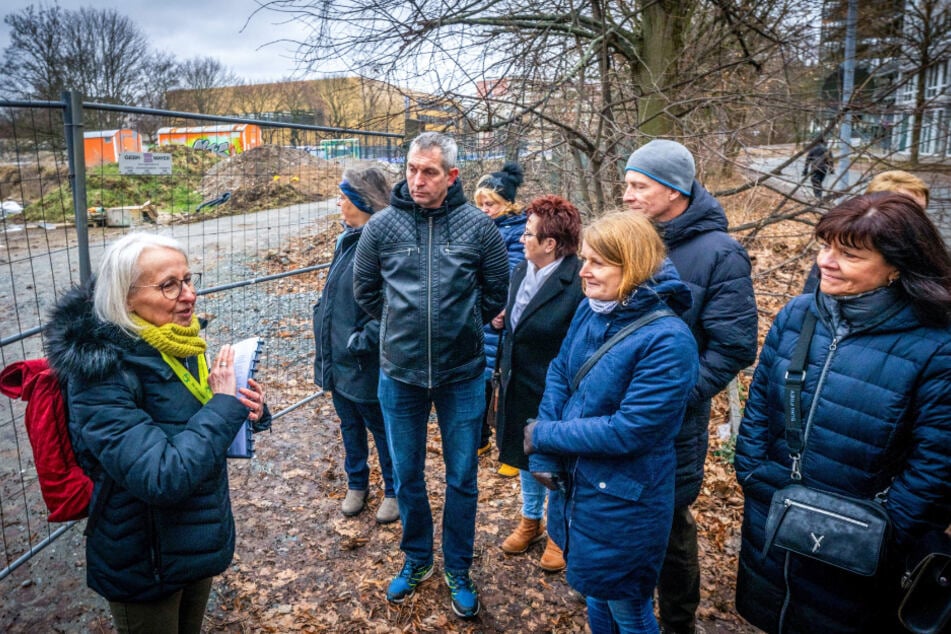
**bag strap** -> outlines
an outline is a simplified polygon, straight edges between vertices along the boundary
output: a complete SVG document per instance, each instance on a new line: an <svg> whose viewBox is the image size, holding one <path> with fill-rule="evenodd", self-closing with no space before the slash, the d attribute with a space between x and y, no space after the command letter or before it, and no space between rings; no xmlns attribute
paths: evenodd
<svg viewBox="0 0 951 634"><path fill-rule="evenodd" d="M786 421L785 438L790 451L790 456L792 460L792 471L791 478L796 481L801 480L800 463L801 455L804 448L804 432L801 407L801 394L806 372L805 371L809 346L815 330L816 318L812 311L807 309L798 340L785 375L785 409Z"/></svg>
<svg viewBox="0 0 951 634"><path fill-rule="evenodd" d="M580 368L572 381L570 388L570 392L575 392L583 378L590 370L611 348L628 335L641 327L665 316L676 316L669 308L663 307L647 314L626 325L622 328L599 348Z"/></svg>

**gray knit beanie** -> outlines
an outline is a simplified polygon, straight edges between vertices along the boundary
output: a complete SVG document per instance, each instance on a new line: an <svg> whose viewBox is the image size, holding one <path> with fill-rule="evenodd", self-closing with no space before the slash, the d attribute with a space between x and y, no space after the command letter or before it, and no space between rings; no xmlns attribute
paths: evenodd
<svg viewBox="0 0 951 634"><path fill-rule="evenodd" d="M693 156L686 147L675 141L663 139L655 139L644 145L632 153L627 162L625 171L635 171L645 175L652 179L689 197L695 176L695 164Z"/></svg>

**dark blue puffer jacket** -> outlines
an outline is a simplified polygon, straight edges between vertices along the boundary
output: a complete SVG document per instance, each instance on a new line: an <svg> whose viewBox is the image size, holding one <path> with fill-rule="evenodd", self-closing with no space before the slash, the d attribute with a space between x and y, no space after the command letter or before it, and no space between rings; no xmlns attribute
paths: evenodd
<svg viewBox="0 0 951 634"><path fill-rule="evenodd" d="M758 317L751 277L751 264L745 249L727 233L727 219L719 202L694 180L689 206L683 214L658 226L670 258L683 281L689 286L693 305L683 316L695 338L700 352L700 377L692 393L677 442L676 504L678 508L691 504L699 494L708 444L708 430L711 398L724 389L737 373L754 362L756 357Z"/></svg>
<svg viewBox="0 0 951 634"><path fill-rule="evenodd" d="M689 305L689 293L669 261L653 280L641 286L627 302L608 314L593 313L587 300L581 302L557 357L551 362L532 440L537 452L529 456L531 472L568 472L572 483L567 493L552 491L548 504L548 532L565 551L569 584L584 595L608 600L643 598L654 590L666 547L674 505L675 438L681 423L685 406L698 374L697 346L683 321L673 316L661 318L628 335L596 363L573 394L568 387L581 365L622 326L667 303L678 314Z"/></svg>
<svg viewBox="0 0 951 634"><path fill-rule="evenodd" d="M768 632L777 632L786 600L784 632L815 632L818 623L823 632L901 631L893 628L903 553L929 532L943 532L951 520L951 330L922 326L908 303L882 290L861 301L880 301L867 306L851 332L833 339L833 314L844 306L822 294L797 296L778 314L765 342L750 390L736 448L735 468L746 497L737 590L737 609L751 623ZM791 482L789 451L785 439L784 378L807 309L820 315L809 351L801 404L808 432L802 463L803 485L869 499L888 488L886 507L894 528L889 558L877 578L859 577L804 558L791 556L785 575L783 551L773 548L763 557L765 519L773 492ZM858 314L846 305L843 314Z"/></svg>
<svg viewBox="0 0 951 634"><path fill-rule="evenodd" d="M525 260L524 248L520 240L525 228L527 217L523 211L517 214L508 214L493 219L501 234L506 246L510 275L517 265ZM484 326L486 363L485 377L487 381L491 379L492 372L495 369L501 331L494 329L490 323Z"/></svg>
<svg viewBox="0 0 951 634"><path fill-rule="evenodd" d="M158 601L189 583L224 572L232 559L235 541L225 455L234 436L247 417L247 410L234 396L217 394L203 406L185 387L153 347L96 318L92 312L92 287L72 289L56 304L45 332L50 365L67 385L70 435L80 464L94 479L93 507L101 495L107 496L95 527L86 539L87 580L90 587L108 600L126 602ZM142 394L135 394L133 385L122 377L125 371L136 375ZM268 413L256 427L260 430L271 425ZM194 371L194 358L185 362Z"/></svg>

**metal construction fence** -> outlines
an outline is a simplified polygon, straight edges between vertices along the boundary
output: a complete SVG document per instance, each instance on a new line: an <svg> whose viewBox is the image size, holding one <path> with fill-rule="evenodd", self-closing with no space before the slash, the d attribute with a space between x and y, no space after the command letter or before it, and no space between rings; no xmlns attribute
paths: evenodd
<svg viewBox="0 0 951 634"><path fill-rule="evenodd" d="M385 167L400 162L402 137L398 135L82 102L78 94L65 93L62 102L0 102L0 199L4 204L0 223L0 366L43 355L42 326L57 296L90 276L107 244L129 231L144 230L171 235L185 244L192 270L203 272L198 311L210 320L205 335L212 353L225 343L256 334L266 340L261 373L266 377L271 408L279 417L319 395L313 383L296 378L312 358L311 312L314 299L313 286L301 282L327 266L333 249L314 246L307 240L332 228L337 219L336 196L342 169L357 162L374 161ZM0 400L0 580L74 525L48 523L23 422L25 404L2 396ZM307 258L286 258L283 250L295 242ZM178 139L158 133L162 129L180 132ZM402 168L392 167L394 180Z"/></svg>

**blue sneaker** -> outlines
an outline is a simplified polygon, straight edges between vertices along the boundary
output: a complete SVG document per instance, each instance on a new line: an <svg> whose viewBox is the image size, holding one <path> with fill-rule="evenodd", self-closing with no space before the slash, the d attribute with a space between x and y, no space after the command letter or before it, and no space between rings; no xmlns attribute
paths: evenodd
<svg viewBox="0 0 951 634"><path fill-rule="evenodd" d="M463 618L471 618L477 615L480 610L480 604L477 591L468 573L455 574L447 571L445 574L445 579L450 591L452 608L457 615Z"/></svg>
<svg viewBox="0 0 951 634"><path fill-rule="evenodd" d="M415 564L407 559L400 573L390 583L387 592L386 597L389 602L399 604L414 594L418 585L433 575L433 564Z"/></svg>

